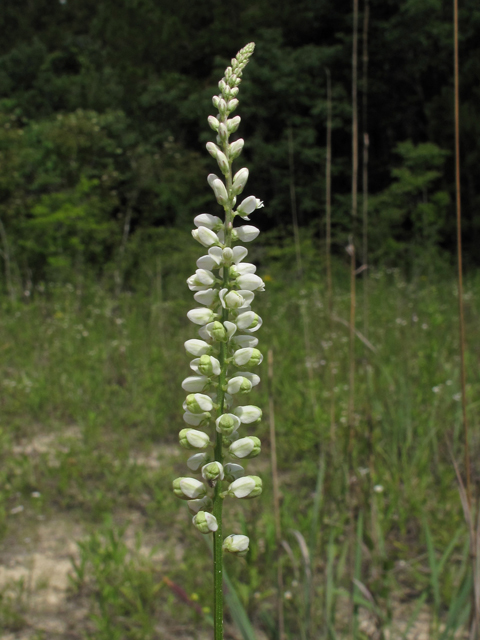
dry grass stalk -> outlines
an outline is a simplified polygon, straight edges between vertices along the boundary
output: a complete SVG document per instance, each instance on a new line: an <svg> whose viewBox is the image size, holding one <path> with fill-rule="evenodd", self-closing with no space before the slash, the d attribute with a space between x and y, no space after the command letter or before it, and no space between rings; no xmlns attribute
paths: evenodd
<svg viewBox="0 0 480 640"><path fill-rule="evenodd" d="M268 355L268 383L270 440L273 495L274 518L275 524L275 536L278 549L280 551L282 543L280 509L279 481L277 464L275 419L273 393L273 351L269 348ZM283 594L284 589L282 567L280 560L278 558L277 571L278 599L277 601L278 623L278 636L279 640L284 640L285 636L284 623Z"/></svg>
<svg viewBox="0 0 480 640"><path fill-rule="evenodd" d="M368 120L368 44L368 39L369 17L370 11L369 0L365 0L364 5L363 28L363 59L362 100L362 117L363 139L363 166L362 185L363 189L362 210L363 226L362 259L364 267L368 267L368 171L369 149ZM363 314L364 318L363 327L363 334L368 337L368 269L366 268L363 273Z"/></svg>

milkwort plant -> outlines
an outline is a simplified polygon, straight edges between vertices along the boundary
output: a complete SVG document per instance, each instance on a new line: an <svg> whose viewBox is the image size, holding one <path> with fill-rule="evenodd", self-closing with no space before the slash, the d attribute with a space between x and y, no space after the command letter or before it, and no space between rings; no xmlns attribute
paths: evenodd
<svg viewBox="0 0 480 640"><path fill-rule="evenodd" d="M224 208L224 220L206 212L195 217L192 236L209 251L197 261L197 270L187 281L196 302L203 306L188 311L188 318L199 327L199 339L186 340L185 346L187 353L195 357L189 365L195 374L183 380L182 387L187 392L183 418L189 427L181 430L179 436L181 447L196 452L186 461L190 471L201 474L202 480L190 477L179 477L173 483L174 494L187 502L193 515L193 524L203 534L213 533L214 605L215 640L223 640L223 551L243 557L248 552L249 540L247 536L232 533L223 539L222 522L223 500L228 497L250 499L262 494L262 482L259 477L246 475L243 466L236 461L255 457L260 453L261 443L257 437L240 434L240 426L257 423L262 417L261 409L252 405L239 405L237 399L250 392L260 381L259 375L245 370L259 365L264 357L257 348L258 340L253 334L262 326L262 319L250 308L256 292L264 290L264 284L253 264L242 262L249 252L240 244L254 240L260 231L249 224L234 227L234 218L249 220L248 216L264 204L254 196L247 197L237 206L237 198L243 191L248 178L248 169L242 168L233 176L232 163L240 154L244 145L243 138L230 143L229 138L240 126L240 116L229 117L238 106L238 94L242 73L255 47L251 42L243 48L231 62L219 84L220 94L213 97L213 104L218 110L217 116L208 116L209 126L217 133L216 144L208 141L207 150L217 162L224 179L210 173L208 180L218 203ZM225 456L234 461L225 463Z"/></svg>

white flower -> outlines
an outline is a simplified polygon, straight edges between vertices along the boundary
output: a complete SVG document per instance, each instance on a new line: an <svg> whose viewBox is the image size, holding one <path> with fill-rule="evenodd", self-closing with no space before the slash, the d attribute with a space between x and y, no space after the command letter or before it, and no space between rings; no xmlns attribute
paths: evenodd
<svg viewBox="0 0 480 640"><path fill-rule="evenodd" d="M247 311L239 315L236 320L236 324L239 330L246 330L254 332L258 330L262 325L262 319L255 313L251 311Z"/></svg>
<svg viewBox="0 0 480 640"><path fill-rule="evenodd" d="M243 348L255 348L258 344L258 338L250 335L235 335L232 339L232 343L237 346Z"/></svg>
<svg viewBox="0 0 480 640"><path fill-rule="evenodd" d="M229 494L238 498L251 498L256 497L262 493L262 480L256 476L245 476L240 478L229 485L228 492Z"/></svg>
<svg viewBox="0 0 480 640"><path fill-rule="evenodd" d="M217 376L220 374L221 370L220 362L214 356L204 355L199 358L192 360L190 364L190 368L194 371L208 377L213 376L211 375Z"/></svg>
<svg viewBox="0 0 480 640"><path fill-rule="evenodd" d="M241 557L246 555L248 551L249 545L249 538L244 535L237 535L233 534L227 537L226 537L223 543L223 550Z"/></svg>
<svg viewBox="0 0 480 640"><path fill-rule="evenodd" d="M242 348L236 351L233 357L234 363L238 366L248 365L251 366L255 366L259 364L263 361L263 356L260 351L254 348L250 348Z"/></svg>
<svg viewBox="0 0 480 640"><path fill-rule="evenodd" d="M232 191L235 196L240 194L243 190L245 186L249 176L249 172L247 168L242 168L235 174L233 178Z"/></svg>
<svg viewBox="0 0 480 640"><path fill-rule="evenodd" d="M228 196L225 185L215 174L209 174L207 180L214 193L218 203L222 205L228 201Z"/></svg>
<svg viewBox="0 0 480 640"><path fill-rule="evenodd" d="M222 464L216 461L205 464L202 468L201 474L203 478L210 481L223 480L224 476L224 472Z"/></svg>
<svg viewBox="0 0 480 640"><path fill-rule="evenodd" d="M199 291L194 294L194 299L199 303L204 305L209 306L217 299L218 295L218 291L215 289L206 289L208 290Z"/></svg>
<svg viewBox="0 0 480 640"><path fill-rule="evenodd" d="M256 374L249 372L238 372L237 375L245 378L250 381L250 382L252 386L253 387L258 385L260 381L260 377Z"/></svg>
<svg viewBox="0 0 480 640"><path fill-rule="evenodd" d="M252 383L246 378L242 376L236 376L228 380L227 387L227 392L232 395L238 393L247 393L251 391L252 387Z"/></svg>
<svg viewBox="0 0 480 640"><path fill-rule="evenodd" d="M214 216L210 214L205 213L197 215L194 219L194 224L198 227L205 227L214 231L220 230L223 226L223 222L218 216Z"/></svg>
<svg viewBox="0 0 480 640"><path fill-rule="evenodd" d="M234 133L238 128L240 124L241 120L240 116L235 116L234 118L228 119L227 120L227 129L229 134Z"/></svg>
<svg viewBox="0 0 480 640"><path fill-rule="evenodd" d="M232 456L239 459L252 458L256 456L260 453L261 449L261 443L258 438L253 436L248 436L240 439L231 444L229 448L229 451Z"/></svg>
<svg viewBox="0 0 480 640"><path fill-rule="evenodd" d="M209 396L199 393L195 393L187 396L186 400L184 404L184 409L190 411L191 413L198 414L211 411L213 408L213 404L212 400Z"/></svg>
<svg viewBox="0 0 480 640"><path fill-rule="evenodd" d="M238 417L242 423L246 424L250 424L258 421L262 416L262 411L260 408L253 405L247 405L236 407L233 411L234 415Z"/></svg>
<svg viewBox="0 0 480 640"><path fill-rule="evenodd" d="M179 437L180 445L186 449L205 449L210 443L208 435L206 433L199 431L195 429L187 429L189 428L180 430Z"/></svg>
<svg viewBox="0 0 480 640"><path fill-rule="evenodd" d="M182 384L182 388L186 391L190 393L196 393L201 392L205 389L208 384L209 380L206 376L189 376L183 380Z"/></svg>
<svg viewBox="0 0 480 640"><path fill-rule="evenodd" d="M256 272L256 265L249 263L242 263L234 265L231 269L231 275L234 277L251 273L252 274Z"/></svg>
<svg viewBox="0 0 480 640"><path fill-rule="evenodd" d="M254 196L250 196L245 199L242 202L237 208L236 213L243 217L247 216L257 209L258 209L264 206L263 202Z"/></svg>
<svg viewBox="0 0 480 640"><path fill-rule="evenodd" d="M197 229L192 230L192 237L205 247L209 247L213 245L218 245L220 242L219 236L213 231L207 228L202 226Z"/></svg>
<svg viewBox="0 0 480 640"><path fill-rule="evenodd" d="M223 323L216 321L206 325L206 332L215 340L220 341L225 341L230 339L237 330L237 325L229 321L224 321Z"/></svg>
<svg viewBox="0 0 480 640"><path fill-rule="evenodd" d="M230 159L233 160L237 158L240 154L243 148L244 144L244 140L240 138L231 144L229 146L228 151Z"/></svg>
<svg viewBox="0 0 480 640"><path fill-rule="evenodd" d="M202 426L206 425L211 417L210 413L206 412L197 414L192 413L187 410L183 415L183 420L191 426Z"/></svg>
<svg viewBox="0 0 480 640"><path fill-rule="evenodd" d="M203 452L201 453L197 453L191 456L187 461L187 465L191 471L197 471L208 462L209 453Z"/></svg>
<svg viewBox="0 0 480 640"><path fill-rule="evenodd" d="M212 322L216 316L216 315L211 309L207 308L197 308L189 311L187 314L188 319L195 324L204 325Z"/></svg>
<svg viewBox="0 0 480 640"><path fill-rule="evenodd" d="M222 264L223 256L223 250L219 247L215 246L208 249L208 255L199 258L196 263L198 268L206 269L210 271L215 268Z"/></svg>
<svg viewBox="0 0 480 640"><path fill-rule="evenodd" d="M195 273L186 280L190 290L195 291L200 291L209 289L214 284L215 280L215 276L211 271L203 269L197 269Z"/></svg>
<svg viewBox="0 0 480 640"><path fill-rule="evenodd" d="M193 478L181 477L173 481L173 489L176 496L185 500L195 499L204 497L206 493L205 485L200 481Z"/></svg>
<svg viewBox="0 0 480 640"><path fill-rule="evenodd" d="M223 414L216 419L216 431L225 435L230 435L236 432L240 425L241 421L239 417L233 414L227 413Z"/></svg>
<svg viewBox="0 0 480 640"><path fill-rule="evenodd" d="M232 239L237 239L243 242L249 242L254 240L260 233L259 229L253 226L249 225L243 225L233 230L232 235Z"/></svg>
<svg viewBox="0 0 480 640"><path fill-rule="evenodd" d="M260 277L253 273L248 273L244 275L240 275L237 279L238 286L242 289L253 291L257 290L260 291L265 291L265 285L263 281Z"/></svg>
<svg viewBox="0 0 480 640"><path fill-rule="evenodd" d="M225 288L220 290L219 297L223 308L230 309L238 309L244 305L245 301L241 294L235 291L230 291Z"/></svg>
<svg viewBox="0 0 480 640"><path fill-rule="evenodd" d="M186 503L189 509L192 513L197 513L200 511L206 511L210 512L213 511L213 503L210 497L204 496L203 498L190 500Z"/></svg>
<svg viewBox="0 0 480 640"><path fill-rule="evenodd" d="M248 255L248 251L247 248L239 245L235 247L234 247L232 251L234 264L237 265Z"/></svg>
<svg viewBox="0 0 480 640"><path fill-rule="evenodd" d="M194 339L190 339L185 342L184 346L187 352L188 353L194 356L200 356L211 353L212 347L206 342L202 340Z"/></svg>
<svg viewBox="0 0 480 640"><path fill-rule="evenodd" d="M244 468L240 465L235 463L227 463L224 467L225 480L232 482L239 478L244 476L245 472Z"/></svg>
<svg viewBox="0 0 480 640"><path fill-rule="evenodd" d="M193 517L192 521L194 525L202 534L207 534L218 530L218 524L215 516L210 513L204 511L200 511Z"/></svg>

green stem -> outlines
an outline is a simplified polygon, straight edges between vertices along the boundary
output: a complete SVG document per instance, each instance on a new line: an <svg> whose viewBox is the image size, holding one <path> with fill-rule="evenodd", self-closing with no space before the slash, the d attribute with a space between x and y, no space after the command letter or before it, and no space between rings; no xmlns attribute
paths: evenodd
<svg viewBox="0 0 480 640"><path fill-rule="evenodd" d="M224 640L223 627L223 525L222 521L223 499L220 495L222 491L222 483L219 479L216 484L214 492L214 499L213 514L217 521L218 528L213 534L214 605L214 640ZM219 415L223 414L224 408L225 393L224 388L226 384L228 364L227 343L221 343L219 359L221 368L221 372L219 376L219 392L218 397ZM226 185L229 199L225 209L225 246L231 246L232 210L232 201L230 196L232 185L232 174L231 163L229 159L229 171L226 177ZM216 461L223 464L223 457L222 434L216 432L214 453ZM229 280L229 267L223 267L223 288L228 288ZM222 309L222 324L229 319L228 309ZM224 145L224 151L227 156L228 142L228 138ZM225 116L225 125L227 117Z"/></svg>

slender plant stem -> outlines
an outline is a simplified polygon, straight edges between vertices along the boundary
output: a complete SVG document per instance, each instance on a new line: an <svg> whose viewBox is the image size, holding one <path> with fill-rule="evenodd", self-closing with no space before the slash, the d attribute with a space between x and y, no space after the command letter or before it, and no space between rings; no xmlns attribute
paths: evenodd
<svg viewBox="0 0 480 640"><path fill-rule="evenodd" d="M458 276L459 327L460 339L461 381L462 405L464 436L466 480L466 491L469 504L471 506L471 472L469 450L469 434L466 405L466 381L465 358L465 329L463 295L462 241L461 230L461 198L459 120L459 64L458 41L458 0L454 0L454 72L455 114L455 162L456 184L456 202L457 236Z"/></svg>
<svg viewBox="0 0 480 640"><path fill-rule="evenodd" d="M358 168L358 118L357 95L358 37L358 0L353 1L353 38L352 61L352 187L351 191L352 205L352 231L349 243L349 252L351 260L351 268L350 285L351 289L350 302L350 328L349 363L349 397L348 416L349 430L348 445L349 459L353 452L354 423L355 377L355 359L354 355L355 339L355 312L356 308L355 273L355 232L357 212Z"/></svg>
<svg viewBox="0 0 480 640"><path fill-rule="evenodd" d="M369 276L368 263L368 173L369 149L368 120L368 39L369 17L370 9L369 0L365 0L364 5L363 28L363 69L362 92L362 117L363 139L363 171L362 178L363 196L362 200L363 224L362 261L365 268L363 272L363 333L368 338L368 318L369 310L368 306L369 302L368 281Z"/></svg>
<svg viewBox="0 0 480 640"><path fill-rule="evenodd" d="M269 421L270 437L271 459L273 494L273 501L275 528L275 535L278 555L277 562L277 577L278 593L277 602L278 624L278 636L279 640L285 640L283 597L283 575L280 554L282 537L281 528L280 507L279 480L277 464L275 418L273 392L273 352L270 348L268 352L268 385L269 407Z"/></svg>
<svg viewBox="0 0 480 640"><path fill-rule="evenodd" d="M333 340L333 293L331 259L331 185L332 181L331 176L332 154L332 100L331 77L330 70L326 68L327 104L326 160L326 266L327 288L327 302L329 317L330 340ZM335 406L334 383L335 376L334 372L335 366L333 360L333 355L329 359L329 382L330 404L330 440L333 445L335 438Z"/></svg>

